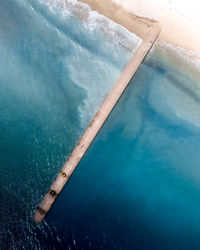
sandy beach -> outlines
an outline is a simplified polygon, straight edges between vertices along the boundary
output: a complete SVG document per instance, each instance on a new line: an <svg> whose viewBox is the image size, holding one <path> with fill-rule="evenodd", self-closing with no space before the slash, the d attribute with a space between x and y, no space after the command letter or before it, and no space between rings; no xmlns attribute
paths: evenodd
<svg viewBox="0 0 200 250"><path fill-rule="evenodd" d="M198 23L195 23L175 9L171 8L168 3L164 1L152 0L154 1L146 0L90 0L79 0L82 2L89 4L93 10L95 10L107 17L120 24L127 28L130 31L143 38L150 21L151 20L159 21L161 29L161 32L158 41L164 41L168 43L185 49L191 52L191 56L200 59L200 34L199 27Z"/></svg>

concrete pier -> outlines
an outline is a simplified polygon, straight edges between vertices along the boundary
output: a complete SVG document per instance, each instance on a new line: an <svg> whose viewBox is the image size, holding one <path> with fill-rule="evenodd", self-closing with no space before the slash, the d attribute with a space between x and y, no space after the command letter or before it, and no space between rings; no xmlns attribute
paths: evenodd
<svg viewBox="0 0 200 250"><path fill-rule="evenodd" d="M130 61L107 97L98 111L77 145L68 160L64 165L60 172L42 201L39 206L34 213L33 218L36 223L40 223L44 218L50 209L57 197L72 174L76 167L88 148L107 118L122 94L145 57L155 42L160 32L158 23L153 23L149 28L148 33Z"/></svg>

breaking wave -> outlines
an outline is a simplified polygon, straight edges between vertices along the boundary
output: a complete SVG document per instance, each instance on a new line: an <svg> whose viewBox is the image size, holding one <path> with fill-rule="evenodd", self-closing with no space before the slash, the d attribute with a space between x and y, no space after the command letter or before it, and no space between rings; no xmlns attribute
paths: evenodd
<svg viewBox="0 0 200 250"><path fill-rule="evenodd" d="M84 26L92 32L99 31L103 34L110 38L113 42L122 46L134 52L140 44L141 39L134 34L130 32L124 27L121 25L116 23L95 11L92 11L89 5L83 3L76 0L39 0L44 4L46 4L49 8L54 13L59 10L63 17L66 18L73 16L77 17L82 20Z"/></svg>

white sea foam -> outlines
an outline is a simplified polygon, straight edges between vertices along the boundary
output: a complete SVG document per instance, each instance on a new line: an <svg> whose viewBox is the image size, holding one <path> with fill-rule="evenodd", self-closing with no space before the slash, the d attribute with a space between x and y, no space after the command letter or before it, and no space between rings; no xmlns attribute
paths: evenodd
<svg viewBox="0 0 200 250"><path fill-rule="evenodd" d="M157 41L156 47L160 49L160 50L164 52L168 52L178 58L184 62L184 64L187 64L191 66L196 70L200 71L200 59L198 59L194 51L188 50L187 50L184 48L168 43L164 41L159 41L158 43Z"/></svg>
<svg viewBox="0 0 200 250"><path fill-rule="evenodd" d="M70 77L74 83L85 90L87 96L84 100L84 105L79 106L79 114L82 127L87 127L88 123L92 118L118 78L132 55L139 45L141 41L136 35L130 32L120 25L112 21L95 11L92 11L89 5L73 0L39 0L44 4L48 6L49 10L53 12L58 18L60 17L64 19L64 21L74 17L78 18L86 29L88 33L88 44L90 44L89 40L93 38L98 49L94 54L86 45L77 43L76 38L70 41L73 53L68 54L66 58L63 58L63 63L70 73ZM97 37L105 37L104 42L98 41Z"/></svg>
<svg viewBox="0 0 200 250"><path fill-rule="evenodd" d="M126 28L119 24L118 24L95 11L92 11L89 5L83 3L76 0L40 0L42 3L47 5L50 11L54 12L59 10L63 17L66 18L73 16L79 17L83 21L83 25L88 28L91 32L98 31L102 32L104 34L108 37L112 38L113 42L114 42L134 52L140 44L142 40L135 34L130 32Z"/></svg>

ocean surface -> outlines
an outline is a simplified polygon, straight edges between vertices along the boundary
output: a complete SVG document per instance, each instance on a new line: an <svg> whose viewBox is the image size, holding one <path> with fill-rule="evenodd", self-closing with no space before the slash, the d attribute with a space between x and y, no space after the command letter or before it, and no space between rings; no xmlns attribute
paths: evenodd
<svg viewBox="0 0 200 250"><path fill-rule="evenodd" d="M82 160L45 220L38 227L31 221L31 216L59 170L64 163L100 105L133 54L130 49L136 49L141 40L118 25L90 10L86 5L79 4L75 1L37 0L2 0L0 7L0 183L1 188L0 205L0 249L102 249L181 250L200 250L200 153L200 86L198 81L194 81L192 77L184 74L159 57L156 49L150 53L143 63L118 103Z"/></svg>

